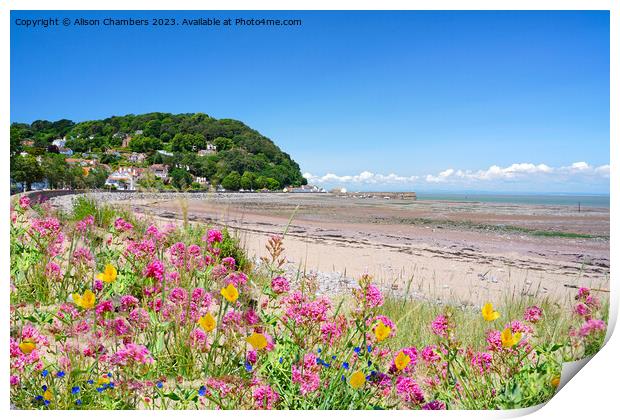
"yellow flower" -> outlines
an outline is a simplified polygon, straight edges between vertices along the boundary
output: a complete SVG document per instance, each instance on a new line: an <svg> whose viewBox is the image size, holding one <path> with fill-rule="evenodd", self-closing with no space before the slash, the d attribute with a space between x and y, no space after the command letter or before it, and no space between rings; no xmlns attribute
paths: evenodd
<svg viewBox="0 0 620 420"><path fill-rule="evenodd" d="M106 283L111 283L115 281L117 276L117 271L115 267L111 264L107 264L105 267L103 272L98 274L96 278Z"/></svg>
<svg viewBox="0 0 620 420"><path fill-rule="evenodd" d="M493 309L493 305L490 303L486 303L482 308L482 314L483 318L487 321L493 321L499 318L501 314Z"/></svg>
<svg viewBox="0 0 620 420"><path fill-rule="evenodd" d="M102 375L104 376L99 377L96 383L98 386L101 385L108 384L111 382L109 377L106 375Z"/></svg>
<svg viewBox="0 0 620 420"><path fill-rule="evenodd" d="M216 325L216 321L215 318L210 314L212 313L207 313L207 314L199 318L198 323L205 332L210 332L215 329Z"/></svg>
<svg viewBox="0 0 620 420"><path fill-rule="evenodd" d="M559 386L561 378L557 376L551 379L551 385L555 388L557 388Z"/></svg>
<svg viewBox="0 0 620 420"><path fill-rule="evenodd" d="M22 341L19 345L20 350L25 354L29 354L36 348L36 344L29 340Z"/></svg>
<svg viewBox="0 0 620 420"><path fill-rule="evenodd" d="M394 361L395 365L398 370L402 370L406 368L410 362L411 360L410 356L406 355L403 351L400 351L396 357Z"/></svg>
<svg viewBox="0 0 620 420"><path fill-rule="evenodd" d="M519 332L513 334L510 328L507 328L502 331L501 335L501 339L502 345L505 348L510 348L517 344L521 340L522 336L523 335Z"/></svg>
<svg viewBox="0 0 620 420"><path fill-rule="evenodd" d="M265 348L268 345L266 337L262 334L254 332L254 333L245 340L257 350L261 350Z"/></svg>
<svg viewBox="0 0 620 420"><path fill-rule="evenodd" d="M360 371L357 371L351 375L350 380L350 384L354 389L358 389L364 386L366 379L364 373Z"/></svg>
<svg viewBox="0 0 620 420"><path fill-rule="evenodd" d="M44 400L51 401L53 397L53 395L49 389L43 393L43 396Z"/></svg>
<svg viewBox="0 0 620 420"><path fill-rule="evenodd" d="M75 303L80 307L84 309L90 309L94 307L95 303L95 295L91 290L86 290L83 295L75 293L72 296Z"/></svg>
<svg viewBox="0 0 620 420"><path fill-rule="evenodd" d="M378 343L386 339L389 335L391 331L390 327L385 325L380 319L379 321L375 328L375 335L377 339Z"/></svg>
<svg viewBox="0 0 620 420"><path fill-rule="evenodd" d="M221 293L222 295L228 302L233 303L238 299L239 294L235 286L231 283L229 283L227 287L221 289Z"/></svg>

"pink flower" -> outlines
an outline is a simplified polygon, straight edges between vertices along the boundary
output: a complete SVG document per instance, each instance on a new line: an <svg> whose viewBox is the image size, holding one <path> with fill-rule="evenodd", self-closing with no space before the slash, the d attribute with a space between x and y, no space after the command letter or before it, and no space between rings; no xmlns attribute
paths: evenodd
<svg viewBox="0 0 620 420"><path fill-rule="evenodd" d="M31 201L29 197L25 196L21 196L19 200L19 206L23 209L27 209L29 206L30 208Z"/></svg>
<svg viewBox="0 0 620 420"><path fill-rule="evenodd" d="M197 347L199 351L203 352L208 350L209 346L207 335L203 330L199 328L195 328L190 334L189 339L190 339L190 343L193 347Z"/></svg>
<svg viewBox="0 0 620 420"><path fill-rule="evenodd" d="M163 278L165 268L163 264L160 260L156 259L147 264L143 272L143 275L148 278L152 278L161 281Z"/></svg>
<svg viewBox="0 0 620 420"><path fill-rule="evenodd" d="M129 335L130 331L130 326L124 318L120 317L116 318L113 322L114 332L116 336L124 336Z"/></svg>
<svg viewBox="0 0 620 420"><path fill-rule="evenodd" d="M320 385L320 379L318 372L319 367L316 362L316 355L309 353L304 356L303 366L295 365L292 366L292 381L300 385L300 390L302 396L316 391Z"/></svg>
<svg viewBox="0 0 620 420"><path fill-rule="evenodd" d="M411 378L403 376L398 376L396 383L396 391L399 397L404 401L408 403L419 404L424 403L424 395L422 390L416 382Z"/></svg>
<svg viewBox="0 0 620 420"><path fill-rule="evenodd" d="M251 326L259 323L260 319L257 313L251 308L250 308L244 313L244 317L247 324Z"/></svg>
<svg viewBox="0 0 620 420"><path fill-rule="evenodd" d="M438 362L442 359L440 355L437 351L437 347L435 346L426 346L422 351L421 356L422 354L422 358L426 363L431 364L433 364Z"/></svg>
<svg viewBox="0 0 620 420"><path fill-rule="evenodd" d="M119 218L114 222L114 226L116 230L120 232L124 232L129 231L133 229L133 225L130 223L121 218Z"/></svg>
<svg viewBox="0 0 620 420"><path fill-rule="evenodd" d="M94 225L94 218L91 214L80 221L76 224L76 230L81 233L85 233L89 228L90 227Z"/></svg>
<svg viewBox="0 0 620 420"><path fill-rule="evenodd" d="M487 334L486 340L488 344L488 345L487 349L491 351L498 351L502 349L502 346L501 335L500 331L494 330L490 330Z"/></svg>
<svg viewBox="0 0 620 420"><path fill-rule="evenodd" d="M210 244L222 242L223 238L222 232L218 230L209 230L207 233L206 237L201 238L206 241Z"/></svg>
<svg viewBox="0 0 620 420"><path fill-rule="evenodd" d="M235 270L236 266L236 262L234 258L232 257L226 257L222 259L222 264L230 270Z"/></svg>
<svg viewBox="0 0 620 420"><path fill-rule="evenodd" d="M446 404L443 402L438 400L434 400L425 404L420 407L424 410L446 410Z"/></svg>
<svg viewBox="0 0 620 420"><path fill-rule="evenodd" d="M127 311L133 307L137 305L138 305L139 301L137 298L131 295L125 295L120 298L120 307L121 311Z"/></svg>
<svg viewBox="0 0 620 420"><path fill-rule="evenodd" d="M248 350L246 354L246 360L251 364L252 364L256 363L258 354L256 350Z"/></svg>
<svg viewBox="0 0 620 420"><path fill-rule="evenodd" d="M353 292L359 303L367 308L373 308L382 306L384 302L383 296L380 290L373 284L369 284L365 289L355 289Z"/></svg>
<svg viewBox="0 0 620 420"><path fill-rule="evenodd" d="M247 284L248 279L244 272L232 272L225 277L224 282L225 287L229 284L233 284L237 289Z"/></svg>
<svg viewBox="0 0 620 420"><path fill-rule="evenodd" d="M55 263L50 261L46 266L45 270L45 274L48 279L51 280L55 281L59 281L63 278L62 277L61 269L59 265Z"/></svg>
<svg viewBox="0 0 620 420"><path fill-rule="evenodd" d="M288 292L290 289L290 285L287 279L283 277L277 277L272 280L271 285L272 290L277 294L282 294Z"/></svg>
<svg viewBox="0 0 620 420"><path fill-rule="evenodd" d="M263 385L255 388L252 394L253 400L254 398L255 408L259 409L263 409L272 410L273 406L279 399L279 395L277 392L273 391L271 387L267 385Z"/></svg>
<svg viewBox="0 0 620 420"><path fill-rule="evenodd" d="M490 371L492 363L493 356L489 353L483 352L478 352L471 358L471 364L477 371L481 375L486 373Z"/></svg>
<svg viewBox="0 0 620 420"><path fill-rule="evenodd" d="M581 302L580 302L576 304L574 308L574 312L578 315L582 317L587 317L592 314L591 313L591 309L585 304Z"/></svg>
<svg viewBox="0 0 620 420"><path fill-rule="evenodd" d="M98 304L97 305L95 309L97 315L100 315L106 312L112 312L114 311L114 307L111 301L107 300L108 301L103 301Z"/></svg>
<svg viewBox="0 0 620 420"><path fill-rule="evenodd" d="M10 385L12 386L16 386L20 384L20 379L19 377L15 375L11 375L10 378ZM20 200L21 202L21 199Z"/></svg>
<svg viewBox="0 0 620 420"><path fill-rule="evenodd" d="M93 264L93 258L92 254L88 248L80 247L74 251L73 256L73 260L74 264L84 264L89 266Z"/></svg>
<svg viewBox="0 0 620 420"><path fill-rule="evenodd" d="M590 295L590 289L585 287L580 287L582 288L579 288L576 298L578 300L582 300L586 298Z"/></svg>
<svg viewBox="0 0 620 420"><path fill-rule="evenodd" d="M143 308L134 308L129 314L128 318L130 323L136 328L143 331L147 329L150 323L150 317L147 311Z"/></svg>
<svg viewBox="0 0 620 420"><path fill-rule="evenodd" d="M526 309L524 313L524 319L529 322L533 323L537 323L542 317L543 312L542 309L536 306L531 306L527 308Z"/></svg>
<svg viewBox="0 0 620 420"><path fill-rule="evenodd" d="M606 329L606 325L603 320L593 319L588 319L580 328L578 334L582 337L588 336L593 333L598 332L604 332Z"/></svg>
<svg viewBox="0 0 620 420"><path fill-rule="evenodd" d="M448 336L448 322L447 318L443 315L438 315L435 319L431 324L431 329L434 334L440 337L447 338Z"/></svg>
<svg viewBox="0 0 620 420"><path fill-rule="evenodd" d="M327 321L321 325L321 332L323 341L332 345L341 337L343 333L344 326L343 324L347 321L341 322L333 322Z"/></svg>
<svg viewBox="0 0 620 420"><path fill-rule="evenodd" d="M150 353L146 347L142 345L138 345L133 343L127 343L124 347L112 355L111 359L111 363L117 365L126 365L135 362L139 364L149 364L153 363L153 359L150 355Z"/></svg>

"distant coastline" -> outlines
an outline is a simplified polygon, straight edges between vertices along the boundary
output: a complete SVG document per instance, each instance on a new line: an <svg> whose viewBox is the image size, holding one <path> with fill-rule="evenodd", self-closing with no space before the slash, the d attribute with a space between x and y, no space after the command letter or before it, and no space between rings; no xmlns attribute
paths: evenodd
<svg viewBox="0 0 620 420"><path fill-rule="evenodd" d="M431 193L417 192L417 200L442 200L453 201L476 202L501 203L540 205L548 205L593 207L610 208L610 195L560 194L510 194L488 193Z"/></svg>

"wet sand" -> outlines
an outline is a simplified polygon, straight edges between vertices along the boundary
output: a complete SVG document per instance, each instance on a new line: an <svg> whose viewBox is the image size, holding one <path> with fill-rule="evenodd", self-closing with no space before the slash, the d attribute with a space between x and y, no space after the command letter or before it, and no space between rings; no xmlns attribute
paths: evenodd
<svg viewBox="0 0 620 420"><path fill-rule="evenodd" d="M486 299L498 299L507 293L564 298L575 291L564 285L585 285L607 289L609 282L609 210L604 208L582 208L580 212L573 208L558 206L368 199L321 194L190 194L182 196L137 194L121 200L135 211L162 219L182 220L185 211L189 221L225 225L235 230L252 256L265 255L264 245L269 235L283 233L288 225L285 241L286 255L292 266L323 272L337 273L351 279L367 272L387 288L399 293L406 289L428 297L474 304ZM593 237L575 237L575 234L588 235Z"/></svg>

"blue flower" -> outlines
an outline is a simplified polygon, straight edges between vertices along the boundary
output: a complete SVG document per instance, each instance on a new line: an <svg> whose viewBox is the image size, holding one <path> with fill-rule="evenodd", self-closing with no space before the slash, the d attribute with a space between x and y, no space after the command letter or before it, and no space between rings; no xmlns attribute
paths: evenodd
<svg viewBox="0 0 620 420"><path fill-rule="evenodd" d="M355 347L354 350L355 353L359 354L361 350L361 348L359 347Z"/></svg>
<svg viewBox="0 0 620 420"><path fill-rule="evenodd" d="M36 401L40 401L44 399L43 398L42 395L37 395L35 398Z"/></svg>
<svg viewBox="0 0 620 420"><path fill-rule="evenodd" d="M341 378L341 379L344 383L346 380L345 375L342 375Z"/></svg>
<svg viewBox="0 0 620 420"><path fill-rule="evenodd" d="M110 379L112 377L112 373L110 372L108 372L107 375Z"/></svg>
<svg viewBox="0 0 620 420"><path fill-rule="evenodd" d="M114 389L115 385L114 382L109 382L111 383L107 384L107 387L111 388L109 389Z"/></svg>
<svg viewBox="0 0 620 420"><path fill-rule="evenodd" d="M319 352L317 353L319 353L323 352L322 351L321 347L320 349L319 347L317 351Z"/></svg>
<svg viewBox="0 0 620 420"><path fill-rule="evenodd" d="M47 373L49 373L47 369L46 369L41 372L43 373L41 373L44 378L49 374Z"/></svg>
<svg viewBox="0 0 620 420"><path fill-rule="evenodd" d="M283 357L281 357L280 356L279 361L280 364L283 363Z"/></svg>
<svg viewBox="0 0 620 420"><path fill-rule="evenodd" d="M92 384L95 382L91 379L87 381L88 384Z"/></svg>
<svg viewBox="0 0 620 420"><path fill-rule="evenodd" d="M206 388L204 385L200 387L198 393L201 396L205 396L206 394Z"/></svg>
<svg viewBox="0 0 620 420"><path fill-rule="evenodd" d="M331 360L336 360L336 356L335 355L331 357L333 359Z"/></svg>
<svg viewBox="0 0 620 420"><path fill-rule="evenodd" d="M252 365L248 362L246 361L244 365L244 366L246 370L246 371L251 372L252 370Z"/></svg>
<svg viewBox="0 0 620 420"><path fill-rule="evenodd" d="M157 382L156 386L161 389L163 387L163 383L160 381L158 382Z"/></svg>
<svg viewBox="0 0 620 420"><path fill-rule="evenodd" d="M370 361L369 362L368 360L367 365L369 368L372 364L372 362Z"/></svg>
<svg viewBox="0 0 620 420"><path fill-rule="evenodd" d="M43 385L42 387L43 391L47 391L48 388L47 385Z"/></svg>
<svg viewBox="0 0 620 420"><path fill-rule="evenodd" d="M56 376L59 378L63 378L65 376L65 372L64 371L61 371L57 372Z"/></svg>
<svg viewBox="0 0 620 420"><path fill-rule="evenodd" d="M81 399L78 399L75 401L76 405L81 405L82 403Z"/></svg>
<svg viewBox="0 0 620 420"><path fill-rule="evenodd" d="M72 386L71 392L72 394L76 394L80 392L80 387L78 386L74 386L73 388Z"/></svg>
<svg viewBox="0 0 620 420"><path fill-rule="evenodd" d="M345 370L348 370L349 368L349 364L348 362L344 362L343 361L342 366Z"/></svg>
<svg viewBox="0 0 620 420"><path fill-rule="evenodd" d="M103 387L98 387L97 386L96 391L100 393L104 391L106 389Z"/></svg>
<svg viewBox="0 0 620 420"><path fill-rule="evenodd" d="M49 400L44 400L44 404L47 406L49 406L50 402Z"/></svg>
<svg viewBox="0 0 620 420"><path fill-rule="evenodd" d="M372 350L372 346L370 345L367 346L367 351L370 353Z"/></svg>

